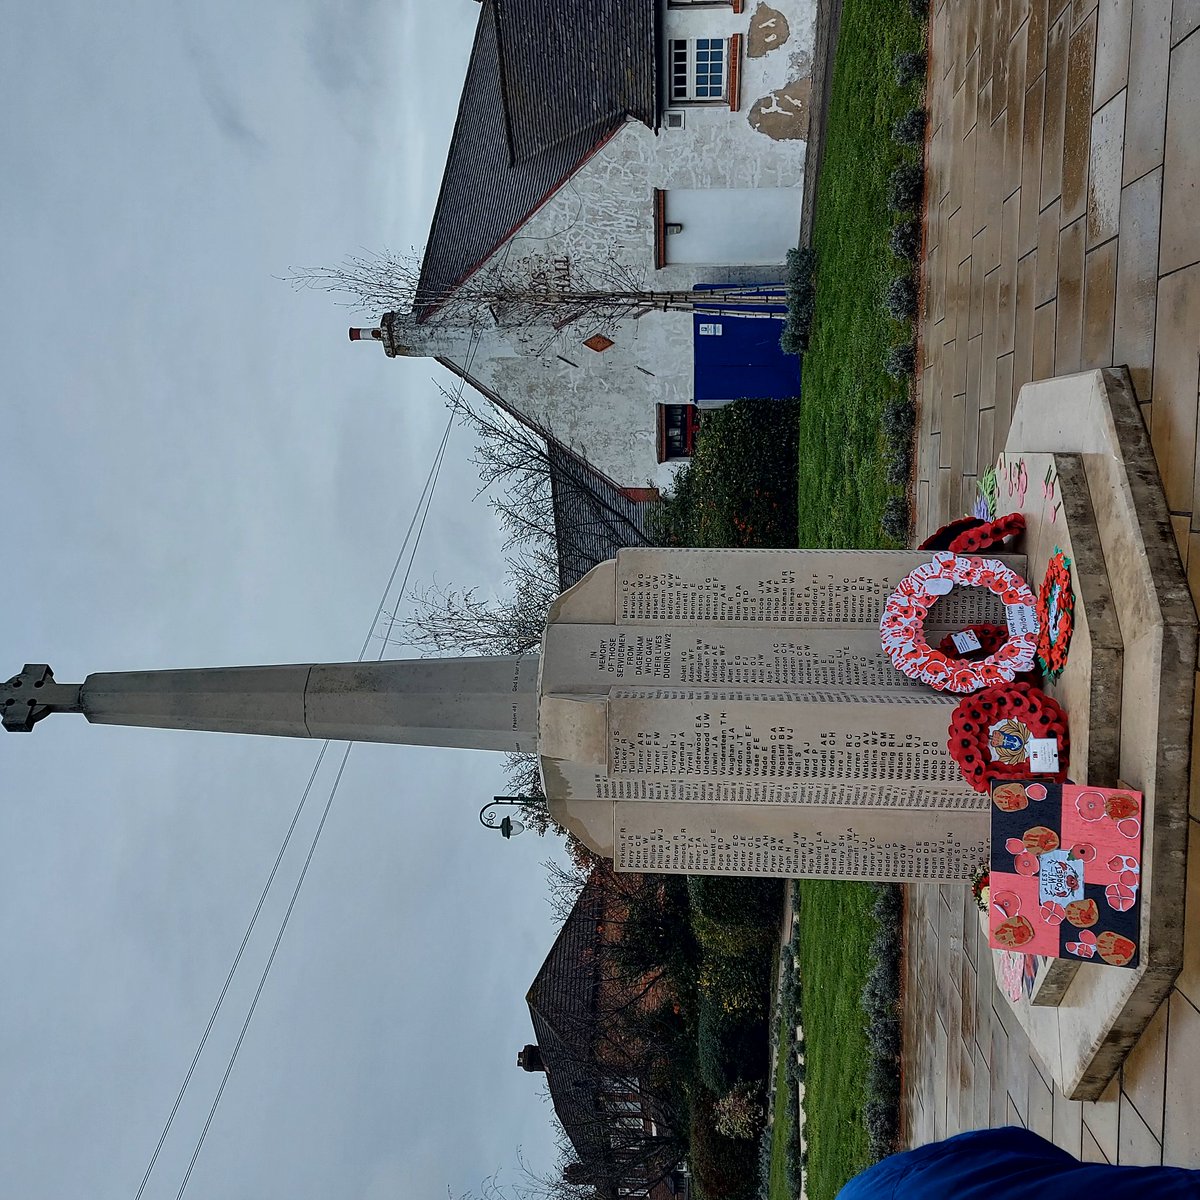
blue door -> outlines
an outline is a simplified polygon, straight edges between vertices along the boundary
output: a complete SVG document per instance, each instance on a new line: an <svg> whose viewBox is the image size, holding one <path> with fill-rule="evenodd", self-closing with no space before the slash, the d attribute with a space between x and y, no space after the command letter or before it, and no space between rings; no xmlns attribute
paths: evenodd
<svg viewBox="0 0 1200 1200"><path fill-rule="evenodd" d="M778 318L739 314L734 306L722 305L720 312L706 312L699 308L693 313L694 397L697 403L712 405L744 398L783 399L798 396L800 392L800 358L783 351L780 345L785 313L781 286ZM708 290L702 285L694 290Z"/></svg>

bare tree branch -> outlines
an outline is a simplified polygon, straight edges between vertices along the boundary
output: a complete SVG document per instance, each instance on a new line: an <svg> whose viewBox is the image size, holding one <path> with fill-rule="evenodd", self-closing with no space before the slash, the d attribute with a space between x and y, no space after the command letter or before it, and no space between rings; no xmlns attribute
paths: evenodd
<svg viewBox="0 0 1200 1200"><path fill-rule="evenodd" d="M779 288L749 285L729 285L698 291L689 289L659 290L647 287L646 267L623 257L615 247L587 258L565 253L536 252L518 256L503 252L449 291L422 284L420 260L414 250L401 255L392 251L348 257L336 266L294 268L287 278L294 287L341 295L345 306L374 313L384 310L411 312L421 321L477 330L499 327L524 333L545 350L569 330L584 322L595 332L610 331L624 320L636 320L653 311L677 311L779 318L784 296Z"/></svg>

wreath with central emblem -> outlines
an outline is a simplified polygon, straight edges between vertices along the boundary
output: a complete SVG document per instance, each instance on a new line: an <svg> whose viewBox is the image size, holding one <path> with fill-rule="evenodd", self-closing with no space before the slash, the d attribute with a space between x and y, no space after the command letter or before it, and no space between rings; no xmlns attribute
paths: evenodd
<svg viewBox="0 0 1200 1200"><path fill-rule="evenodd" d="M952 712L947 748L967 783L977 791L987 791L989 780L1000 778L1027 778L1031 772L1029 752L1031 739L1052 739L1057 743L1059 771L1038 774L1040 779L1062 782L1065 778L1069 764L1070 738L1067 714L1054 699L1026 682L994 686L961 700Z"/></svg>

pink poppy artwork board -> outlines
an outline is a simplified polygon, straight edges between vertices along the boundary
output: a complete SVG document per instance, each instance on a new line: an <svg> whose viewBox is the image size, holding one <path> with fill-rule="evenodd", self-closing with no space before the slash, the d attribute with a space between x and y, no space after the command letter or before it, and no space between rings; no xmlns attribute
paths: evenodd
<svg viewBox="0 0 1200 1200"><path fill-rule="evenodd" d="M991 845L989 911L989 944L994 948L1031 955L1101 962L1114 966L1136 967L1139 957L1143 805L1141 793L1127 789L1109 789L1031 779L996 779L991 782Z"/></svg>

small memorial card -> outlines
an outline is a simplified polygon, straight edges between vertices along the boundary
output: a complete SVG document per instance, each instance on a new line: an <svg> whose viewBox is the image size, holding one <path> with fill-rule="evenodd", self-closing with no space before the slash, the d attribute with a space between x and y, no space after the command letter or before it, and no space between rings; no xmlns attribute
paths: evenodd
<svg viewBox="0 0 1200 1200"><path fill-rule="evenodd" d="M959 654L965 654L982 649L981 644L976 633L972 630L968 629L952 635L952 642Z"/></svg>
<svg viewBox="0 0 1200 1200"><path fill-rule="evenodd" d="M1128 789L1111 789L1028 780L991 780L991 834L989 944L994 948L1047 957L1101 961L1113 966L1134 967L1138 965L1140 929L1140 876L1143 807L1141 793Z"/></svg>
<svg viewBox="0 0 1200 1200"><path fill-rule="evenodd" d="M1059 772L1059 765L1058 742L1056 738L1031 738L1028 743L1028 752L1031 771L1036 774L1046 773L1053 774Z"/></svg>
<svg viewBox="0 0 1200 1200"><path fill-rule="evenodd" d="M1036 634L1040 627L1035 608L1029 605L1017 604L1006 605L1006 620L1010 635L1016 635L1032 633Z"/></svg>

